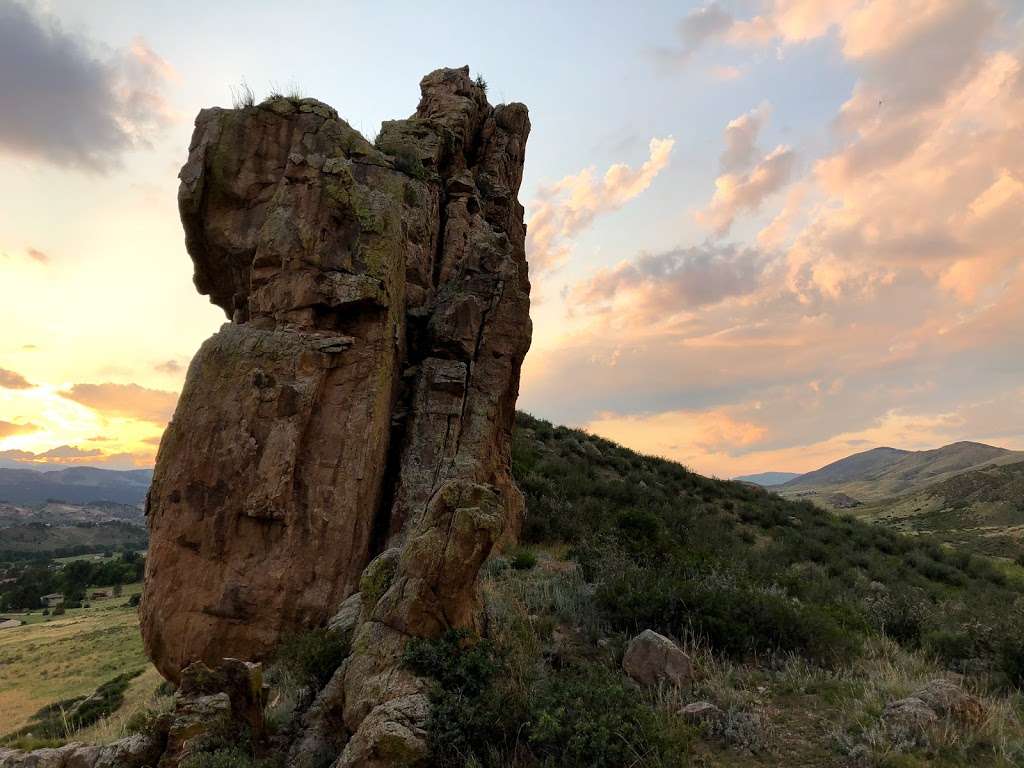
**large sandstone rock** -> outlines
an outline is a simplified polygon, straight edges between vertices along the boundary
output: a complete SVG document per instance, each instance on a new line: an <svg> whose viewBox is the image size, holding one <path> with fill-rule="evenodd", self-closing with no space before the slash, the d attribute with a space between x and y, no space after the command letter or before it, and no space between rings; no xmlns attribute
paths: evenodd
<svg viewBox="0 0 1024 768"><path fill-rule="evenodd" d="M623 670L635 681L644 685L654 685L662 681L678 686L689 683L693 675L692 660L672 640L652 630L648 629L632 639L628 645L623 658Z"/></svg>
<svg viewBox="0 0 1024 768"><path fill-rule="evenodd" d="M147 507L151 539L140 619L147 650L162 673L173 681L194 660L216 667L224 656L259 660L288 633L326 623L344 599L361 590L359 623L347 617L355 649L344 688L362 691L345 698L346 720L353 732L375 706L407 716L419 706L395 700L422 693L422 682L391 679L406 639L476 623L476 571L495 542L515 538L525 507L510 477L510 442L520 367L531 336L523 211L517 199L530 120L520 103L493 107L465 69L439 70L422 79L420 104L412 118L385 123L375 147L320 101L279 99L241 110L207 109L199 113L178 199L197 287L232 319L199 349L160 448ZM404 728L383 711L371 732L389 735ZM363 575L368 562L387 550L389 568ZM364 733L349 752L373 755L372 740ZM358 653L377 639L373 653Z"/></svg>

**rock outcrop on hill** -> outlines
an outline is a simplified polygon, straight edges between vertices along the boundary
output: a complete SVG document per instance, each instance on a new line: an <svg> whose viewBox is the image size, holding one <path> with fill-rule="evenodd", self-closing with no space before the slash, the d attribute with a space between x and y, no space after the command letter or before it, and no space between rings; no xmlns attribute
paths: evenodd
<svg viewBox="0 0 1024 768"><path fill-rule="evenodd" d="M523 104L492 106L464 68L438 70L422 79L420 104L412 118L385 123L372 145L327 106L315 100L276 98L249 108L202 110L180 178L179 204L197 287L232 318L195 355L176 411L161 443L147 507L151 538L141 619L146 648L163 675L174 681L191 661L216 665L224 656L259 660L287 634L324 624L342 600L357 591L367 563L384 551L408 589L381 608L364 599L364 610L400 633L422 634L472 623L472 571L497 539L516 536L524 504L510 477L510 439L521 364L531 337L523 210L517 199L530 123Z"/></svg>

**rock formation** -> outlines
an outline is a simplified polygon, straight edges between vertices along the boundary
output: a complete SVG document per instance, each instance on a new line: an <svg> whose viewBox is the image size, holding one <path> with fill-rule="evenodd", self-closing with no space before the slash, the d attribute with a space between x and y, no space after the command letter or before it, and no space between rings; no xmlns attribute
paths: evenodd
<svg viewBox="0 0 1024 768"><path fill-rule="evenodd" d="M180 179L179 204L197 287L232 319L196 353L173 419L162 440L147 506L151 539L140 619L147 650L161 672L175 682L186 665L199 660L214 668L227 656L258 661L287 634L325 624L345 598L361 593L353 611L353 654L328 688L340 693L349 750L370 766L386 735L423 715L423 683L395 671L407 637L437 635L446 628L475 626L477 570L496 542L516 537L524 504L510 477L510 441L520 369L531 335L523 210L517 199L530 123L523 104L492 106L465 69L440 69L422 79L420 105L410 119L386 122L372 145L324 103L275 97L256 107L202 110Z"/></svg>

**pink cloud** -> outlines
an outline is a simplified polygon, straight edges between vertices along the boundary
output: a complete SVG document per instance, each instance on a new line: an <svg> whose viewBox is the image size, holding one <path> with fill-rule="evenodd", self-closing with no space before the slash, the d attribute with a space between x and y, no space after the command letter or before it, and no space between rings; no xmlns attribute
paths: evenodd
<svg viewBox="0 0 1024 768"><path fill-rule="evenodd" d="M590 226L596 217L618 209L645 191L656 177L667 165L675 143L672 137L651 139L649 146L649 158L637 170L621 163L611 165L600 179L596 178L594 168L589 168L564 178L553 185L541 188L536 199L531 203L527 240L527 254L531 268L531 278L558 269L569 257L573 247L573 238Z"/></svg>

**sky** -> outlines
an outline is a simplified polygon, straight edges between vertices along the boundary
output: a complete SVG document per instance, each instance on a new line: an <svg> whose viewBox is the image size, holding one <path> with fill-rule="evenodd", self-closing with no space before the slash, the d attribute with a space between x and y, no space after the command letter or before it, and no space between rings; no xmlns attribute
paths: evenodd
<svg viewBox="0 0 1024 768"><path fill-rule="evenodd" d="M491 101L528 104L533 126L520 198L526 207L535 340L524 365L519 408L557 423L575 426L722 478L767 470L804 472L854 452L882 445L918 450L967 439L1024 450L1024 4L1021 0L741 0L714 2L577 2L474 3L448 15L419 3L0 0L0 465L36 468L83 465L123 469L151 466L193 353L224 321L223 313L195 291L176 207L177 178L199 108L231 105L231 90L246 82L258 96L295 88L328 103L365 135L415 110L420 77L439 66L469 66L488 81Z"/></svg>

